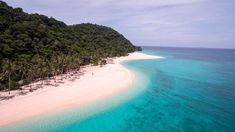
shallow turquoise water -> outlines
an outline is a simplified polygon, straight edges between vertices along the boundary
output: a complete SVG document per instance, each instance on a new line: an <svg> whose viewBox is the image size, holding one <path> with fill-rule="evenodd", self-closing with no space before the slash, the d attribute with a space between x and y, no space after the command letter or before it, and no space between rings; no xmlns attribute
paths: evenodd
<svg viewBox="0 0 235 132"><path fill-rule="evenodd" d="M55 131L68 132L72 131L89 132L103 132L105 131L120 132L126 131L131 132L141 132L145 131L150 132L154 131L173 132L201 132L205 131L212 132L235 132L235 50L196 49L178 48L165 48L145 47L144 53L164 56L166 59L150 60L141 60L126 62L124 65L138 74L138 83L132 86L141 89L129 98L130 93L124 94L122 98L117 98L113 100L106 101L106 103L102 102L96 106L92 106L86 110L75 108L52 114L38 117L30 120L3 128L4 131Z"/></svg>

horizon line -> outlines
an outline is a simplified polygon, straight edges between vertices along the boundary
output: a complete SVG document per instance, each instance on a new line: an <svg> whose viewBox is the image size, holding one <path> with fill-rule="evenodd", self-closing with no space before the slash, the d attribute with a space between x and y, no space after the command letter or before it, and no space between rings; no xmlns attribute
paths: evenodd
<svg viewBox="0 0 235 132"><path fill-rule="evenodd" d="M139 45L137 46L146 47L152 47L167 48L180 48L195 49L218 49L231 50L235 50L235 48L229 48L215 47L190 47L176 46L160 46L146 45Z"/></svg>

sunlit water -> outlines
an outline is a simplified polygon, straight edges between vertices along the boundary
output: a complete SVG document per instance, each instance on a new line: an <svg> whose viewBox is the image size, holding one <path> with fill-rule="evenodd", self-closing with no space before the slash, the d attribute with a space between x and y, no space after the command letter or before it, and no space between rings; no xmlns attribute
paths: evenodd
<svg viewBox="0 0 235 132"><path fill-rule="evenodd" d="M122 95L109 100L92 105L85 108L74 108L68 109L51 114L45 115L2 128L0 128L0 131L58 131L65 132L69 131L90 132L103 132L107 131L116 132L144 132L142 131L151 132L161 131L166 132L201 132L205 131L210 132L235 132L235 50L196 49L182 48L161 48L145 47L144 53L163 56L166 59L141 60L125 62L124 65L136 73L138 77L138 83L132 84L136 91L131 90Z"/></svg>

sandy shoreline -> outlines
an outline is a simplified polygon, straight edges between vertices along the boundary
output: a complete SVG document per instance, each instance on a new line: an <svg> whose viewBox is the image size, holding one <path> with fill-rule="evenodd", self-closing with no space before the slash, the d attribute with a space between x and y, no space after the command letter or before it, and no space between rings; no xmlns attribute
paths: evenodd
<svg viewBox="0 0 235 132"><path fill-rule="evenodd" d="M81 107L86 104L93 103L102 100L107 99L110 97L121 94L123 92L135 81L135 75L121 64L121 62L125 61L143 59L156 59L162 57L156 56L152 56L136 52L129 55L130 56L115 58L112 64L108 64L101 68L98 66L90 66L82 69L85 74L80 76L78 79L74 80L65 79L64 83L56 87L50 85L25 95L17 96L9 100L3 101L0 102L0 116L1 114L0 122L0 126L2 126L19 121L38 115L56 110L62 109L70 107L77 106Z"/></svg>

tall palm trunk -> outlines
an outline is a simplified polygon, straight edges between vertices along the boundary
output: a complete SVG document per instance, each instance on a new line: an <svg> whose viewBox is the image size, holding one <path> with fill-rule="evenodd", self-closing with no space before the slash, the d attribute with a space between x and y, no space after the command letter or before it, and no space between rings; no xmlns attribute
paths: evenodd
<svg viewBox="0 0 235 132"><path fill-rule="evenodd" d="M9 92L10 95L11 85L11 73L9 73L8 82L9 80L8 84L8 88Z"/></svg>

